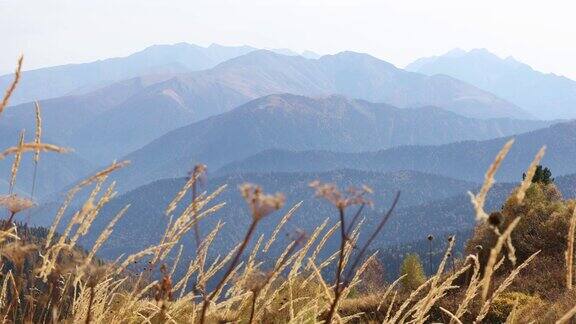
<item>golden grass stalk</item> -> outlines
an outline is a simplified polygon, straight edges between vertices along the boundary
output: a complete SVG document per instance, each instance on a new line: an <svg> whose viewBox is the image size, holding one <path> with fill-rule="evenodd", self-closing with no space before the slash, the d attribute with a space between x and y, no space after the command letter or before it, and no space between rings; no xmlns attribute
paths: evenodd
<svg viewBox="0 0 576 324"><path fill-rule="evenodd" d="M576 315L576 306L575 306L567 312L559 319L554 323L558 324L562 324L569 323L572 318Z"/></svg>
<svg viewBox="0 0 576 324"><path fill-rule="evenodd" d="M384 320L383 323L389 323L389 320L391 315L392 309L394 305L398 292L396 291L395 290L391 301L386 312L386 315Z"/></svg>
<svg viewBox="0 0 576 324"><path fill-rule="evenodd" d="M34 142L37 146L34 157L35 164L39 162L40 152L40 147L42 131L42 121L40 105L39 105L38 101L35 101L35 110L36 122L35 135Z"/></svg>
<svg viewBox="0 0 576 324"><path fill-rule="evenodd" d="M165 243L160 245L151 246L127 257L118 267L115 273L118 275L128 268L131 264L140 259L147 256L154 255L158 252L157 251L163 248L168 245L169 245L169 243Z"/></svg>
<svg viewBox="0 0 576 324"><path fill-rule="evenodd" d="M427 314L429 310L434 304L436 300L438 295L444 291L439 288L438 284L444 272L445 266L455 244L455 239L452 235L449 240L448 248L447 248L443 258L438 268L436 275L432 277L431 287L429 292L421 301L421 307L419 308L415 318L417 323L423 322L424 318Z"/></svg>
<svg viewBox="0 0 576 324"><path fill-rule="evenodd" d="M576 205L571 217L569 229L567 237L567 249L565 253L566 265L566 286L568 290L573 290L573 277L574 255L574 243L576 228Z"/></svg>
<svg viewBox="0 0 576 324"><path fill-rule="evenodd" d="M515 324L517 321L516 317L517 317L518 308L519 304L519 300L520 299L516 298L512 309L507 318L505 323L510 324Z"/></svg>
<svg viewBox="0 0 576 324"><path fill-rule="evenodd" d="M493 162L488 169L485 175L485 179L483 184L478 194L476 196L470 192L468 192L471 198L472 203L476 213L476 220L484 220L488 219L488 214L484 210L484 206L487 195L489 191L495 182L494 176L506 156L514 143L514 139L512 139L507 142L499 152Z"/></svg>
<svg viewBox="0 0 576 324"><path fill-rule="evenodd" d="M293 279L299 272L302 266L304 260L307 255L308 251L312 248L313 244L324 229L327 226L328 220L327 218L323 223L318 226L312 233L305 244L296 255L296 258L290 271L288 277Z"/></svg>
<svg viewBox="0 0 576 324"><path fill-rule="evenodd" d="M490 252L490 256L484 271L484 276L482 280L482 299L485 303L487 300L490 287L491 279L494 270L494 266L503 246L510 235L521 219L521 217L518 217L510 223L510 224L507 228L498 239L496 245L492 248Z"/></svg>
<svg viewBox="0 0 576 324"><path fill-rule="evenodd" d="M23 143L22 146L11 147L7 149L0 153L0 161L10 155L14 154L30 152L51 152L58 153L62 154L71 152L73 149L60 147L56 145L43 143Z"/></svg>
<svg viewBox="0 0 576 324"><path fill-rule="evenodd" d="M472 275L468 287L465 291L463 300L461 301L455 314L456 318L461 318L466 312L468 307L472 300L476 297L480 283L480 264L477 256L473 255L469 255L466 260L471 260L474 266ZM451 319L450 324L455 323Z"/></svg>
<svg viewBox="0 0 576 324"><path fill-rule="evenodd" d="M452 313L448 310L442 307L439 307L440 309L441 310L449 316L450 316L451 320L450 322L455 322L459 324L463 324L462 323L458 318L457 316Z"/></svg>
<svg viewBox="0 0 576 324"><path fill-rule="evenodd" d="M176 257L173 263L172 268L170 272L169 277L173 277L175 271L180 261L184 247L184 246L185 245L181 244Z"/></svg>
<svg viewBox="0 0 576 324"><path fill-rule="evenodd" d="M166 210L165 209L165 214L168 215L172 213L177 207L179 203L184 197L185 195L190 189L196 181L200 175L196 176L193 176L189 178L185 184L169 204Z"/></svg>
<svg viewBox="0 0 576 324"><path fill-rule="evenodd" d="M428 292L428 296L432 296L426 304L424 304L425 298L416 303L402 318L400 322L405 322L405 320L409 314L413 313L412 318L414 318L416 323L424 323L428 319L431 308L441 299L445 296L448 290L459 288L458 286L452 284L456 278L460 277L463 274L471 267L469 266L465 266L458 271L449 276L439 285L436 288L432 289Z"/></svg>
<svg viewBox="0 0 576 324"><path fill-rule="evenodd" d="M100 185L106 180L109 174L129 164L129 161L118 162L114 162L108 167L81 181L71 189L67 193L63 203L59 209L55 217L47 235L45 247L49 247L59 224L67 209L78 192L83 188L95 182L98 182L84 206L87 207L86 203L91 202L100 189Z"/></svg>
<svg viewBox="0 0 576 324"><path fill-rule="evenodd" d="M544 155L546 150L546 146L543 146L538 152L529 166L523 180L516 193L517 204L521 204L525 197L526 192L531 184L537 168ZM506 238L507 251L508 251L507 255L513 266L515 266L517 261L515 253L515 248L512 242L511 235ZM497 234L499 235L497 228L494 228Z"/></svg>
<svg viewBox="0 0 576 324"><path fill-rule="evenodd" d="M394 282L393 282L388 286L381 298L381 300L379 304L378 303L377 311L379 311L389 295L392 291L402 280L406 275L406 274L399 276Z"/></svg>
<svg viewBox="0 0 576 324"><path fill-rule="evenodd" d="M527 190L531 184L537 168L546 151L546 146L543 146L538 152L535 157L531 163L519 188L516 194L518 204L521 204L525 196Z"/></svg>
<svg viewBox="0 0 576 324"><path fill-rule="evenodd" d="M114 188L115 184L113 182L104 194L95 205L94 201L101 188L102 183L105 181L105 178L99 180L89 197L80 210L75 213L70 220L59 239L55 244L51 244L52 238L56 229L57 221L55 220L51 228L47 237L46 252L41 256L42 260L42 264L38 271L38 277L47 282L49 276L56 267L61 251L66 250L70 251L75 247L78 240L83 236L87 234L91 226L102 207L112 199L115 195ZM75 231L72 237L69 236L75 226Z"/></svg>
<svg viewBox="0 0 576 324"><path fill-rule="evenodd" d="M400 317L404 312L406 309L418 295L428 287L432 282L432 281L436 279L436 276L433 276L417 288L411 292L409 296L408 296L396 311L394 315L390 320L385 322L385 324L390 324L397 323Z"/></svg>
<svg viewBox="0 0 576 324"><path fill-rule="evenodd" d="M19 136L18 147L12 166L11 171L11 175L9 185L9 191L10 195L13 192L16 180L16 177L20 166L22 155L22 148L24 141L24 131L21 131Z"/></svg>
<svg viewBox="0 0 576 324"><path fill-rule="evenodd" d="M110 166L100 171L88 178L80 182L80 183L76 186L81 188L93 183L99 179L101 179L107 176L113 172L120 169L125 167L130 164L130 161L126 160L124 161L118 162L114 161Z"/></svg>
<svg viewBox="0 0 576 324"><path fill-rule="evenodd" d="M206 236L205 236L199 249L195 260L191 261L189 265L188 269L186 273L174 287L174 291L181 290L181 296L183 296L189 280L195 271L203 272L204 267L209 248L212 242L223 227L223 223L219 221L216 225L214 229ZM199 284L201 284L202 275L199 273L198 278Z"/></svg>
<svg viewBox="0 0 576 324"><path fill-rule="evenodd" d="M7 304L7 296L8 280L8 276L5 276L2 283L2 287L0 291L0 309L4 309L4 308Z"/></svg>
<svg viewBox="0 0 576 324"><path fill-rule="evenodd" d="M490 298L484 301L481 309L478 315L475 320L475 323L482 323L482 321L488 313L488 309L489 310L493 302L500 294L504 292L507 288L513 281L520 272L523 269L528 266L528 265L541 251L537 251L529 257L521 264L512 271L500 285L493 293Z"/></svg>
<svg viewBox="0 0 576 324"><path fill-rule="evenodd" d="M4 109L8 106L9 100L17 86L21 78L21 72L23 64L23 60L24 58L22 54L17 61L17 66L15 71L14 78L12 82L9 86L5 93L4 97L0 103L0 115L1 115Z"/></svg>
<svg viewBox="0 0 576 324"><path fill-rule="evenodd" d="M369 264L375 260L377 255L377 252L373 254L364 261L360 267L356 270L354 275L351 280L344 289L342 293L342 297L343 299L347 298L350 293L354 287L358 285L360 282L360 277L365 271Z"/></svg>
<svg viewBox="0 0 576 324"><path fill-rule="evenodd" d="M109 223L105 229L101 233L95 242L84 262L85 266L89 264L97 252L100 248L110 236L113 232L113 229L117 222L124 216L128 209L129 209L130 205L127 205L119 212L116 215Z"/></svg>
<svg viewBox="0 0 576 324"><path fill-rule="evenodd" d="M273 243L276 239L278 234L282 228L291 218L295 212L299 209L303 202L304 201L301 201L295 205L283 216L281 220L277 225L271 235L269 239L265 245L262 251L267 253L269 249Z"/></svg>

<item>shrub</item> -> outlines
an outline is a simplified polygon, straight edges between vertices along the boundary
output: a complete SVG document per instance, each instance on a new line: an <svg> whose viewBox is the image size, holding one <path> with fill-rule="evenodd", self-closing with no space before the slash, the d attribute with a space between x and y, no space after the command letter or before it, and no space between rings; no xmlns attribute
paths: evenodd
<svg viewBox="0 0 576 324"><path fill-rule="evenodd" d="M497 228L501 233L516 217L523 217L512 234L512 241L515 248L518 262L522 262L535 252L541 251L541 255L559 255L563 257L567 244L566 235L568 231L569 223L575 204L572 200L562 200L562 196L554 184L533 183L527 191L526 196L522 204L518 204L515 194L510 195L501 210L491 214L489 218L494 220L493 224L482 224L476 227L473 236L467 244L466 250L469 254L478 253L478 246L483 246L479 254L481 264L484 265L490 252L489 247L493 246L497 238L493 228Z"/></svg>
<svg viewBox="0 0 576 324"><path fill-rule="evenodd" d="M402 282L404 288L408 290L413 290L417 288L421 285L427 280L425 275L420 257L416 254L408 254L404 259L402 263L400 272L403 277Z"/></svg>

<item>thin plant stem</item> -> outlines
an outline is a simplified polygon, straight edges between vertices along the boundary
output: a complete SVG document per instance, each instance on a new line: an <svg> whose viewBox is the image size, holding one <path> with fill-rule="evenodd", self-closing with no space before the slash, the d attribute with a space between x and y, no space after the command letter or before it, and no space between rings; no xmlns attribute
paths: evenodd
<svg viewBox="0 0 576 324"><path fill-rule="evenodd" d="M196 253L198 253L201 243L201 239L199 227L199 222L195 222L194 225L194 231L196 247ZM192 186L192 205L193 213L196 214L197 212L196 204L197 192L197 181L194 181L193 185Z"/></svg>
<svg viewBox="0 0 576 324"><path fill-rule="evenodd" d="M204 324L206 319L206 315L210 302L215 298L218 293L226 283L228 278L232 272L239 262L240 258L256 228L258 223L258 219L254 218L240 246L233 259L229 265L224 275L219 282L213 292L204 298L201 314L200 323Z"/></svg>
<svg viewBox="0 0 576 324"><path fill-rule="evenodd" d="M258 291L254 291L252 296L251 309L249 323L252 324L254 320L255 311L257 298L258 296Z"/></svg>
<svg viewBox="0 0 576 324"><path fill-rule="evenodd" d="M334 298L331 305L328 315L328 323L331 323L335 314L338 302L339 302L341 290L340 287L341 281L341 277L343 270L343 266L345 254L345 250L347 239L346 235L345 218L345 212L343 207L338 207L339 213L341 236L339 256L334 289Z"/></svg>

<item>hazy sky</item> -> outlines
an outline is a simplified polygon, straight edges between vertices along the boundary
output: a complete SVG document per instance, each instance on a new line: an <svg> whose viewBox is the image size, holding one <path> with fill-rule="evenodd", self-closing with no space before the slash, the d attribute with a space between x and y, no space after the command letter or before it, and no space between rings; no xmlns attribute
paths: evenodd
<svg viewBox="0 0 576 324"><path fill-rule="evenodd" d="M185 42L207 45L214 42L226 45L249 45L266 48L290 48L297 51L308 49L324 54L347 50L366 52L402 67L418 57L440 54L456 47L467 49L482 47L502 56L510 55L542 71L563 74L576 79L576 5L573 1L487 0L478 1L458 0L182 0L0 0L0 73L11 70L19 52L26 54L26 69L51 65L87 61L116 56L124 56L153 44Z"/></svg>

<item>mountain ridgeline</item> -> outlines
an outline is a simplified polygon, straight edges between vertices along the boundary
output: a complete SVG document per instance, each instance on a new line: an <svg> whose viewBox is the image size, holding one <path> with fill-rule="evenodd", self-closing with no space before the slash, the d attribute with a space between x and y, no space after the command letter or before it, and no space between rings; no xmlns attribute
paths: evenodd
<svg viewBox="0 0 576 324"><path fill-rule="evenodd" d="M358 152L373 151L405 145L438 145L460 140L479 140L515 134L543 127L548 123L539 121L517 120L505 118L488 120L467 118L436 107L407 108L402 109L384 104L376 104L361 100L353 100L340 96L313 98L288 94L266 96L252 101L231 111L175 130L157 139L126 157L134 163L131 167L120 171L117 175L122 188L130 189L158 179L183 176L195 163L204 163L215 169L269 149L280 149L296 151L317 150L326 150L342 152ZM351 163L348 168L356 168Z"/></svg>
<svg viewBox="0 0 576 324"><path fill-rule="evenodd" d="M437 107L468 117L480 119L501 118L527 119L532 117L515 105L471 85L447 76L430 76L406 71L366 54L347 52L310 59L299 56L287 56L264 50L251 51L247 48L229 48L227 55L222 54L208 64L196 55L186 54L189 50L195 52L200 49L180 45L153 47L129 57L111 60L124 67L124 60L141 62L137 57L165 57L167 61L186 58L190 67L168 72L143 73L130 79L117 80L88 91L67 92L59 97L40 101L43 113L46 135L62 145L74 147L77 153L97 164L106 164L142 147L157 138L174 129L227 112L263 96L286 93L315 97L323 97L335 94L380 103L384 103L400 108ZM15 129L33 129L34 104L24 103L7 109L1 123ZM190 72L195 62L197 68L210 65L228 57L232 58L206 70ZM48 70L43 73L57 80L69 78ZM78 66L89 71L92 64L105 64L107 70L110 63L101 62ZM169 55L153 54L157 51L173 53ZM24 73L23 80L35 78ZM44 98L37 95L34 99Z"/></svg>
<svg viewBox="0 0 576 324"><path fill-rule="evenodd" d="M406 169L442 175L469 181L482 182L487 169L500 149L512 136L482 141L466 141L435 146L433 145L401 146L375 152L347 153L328 151L302 151L272 150L264 151L239 162L234 162L220 169L218 173L270 172L271 170L287 172L304 171L322 171L343 168L353 168L386 172ZM500 168L497 175L501 181L516 181L524 171L542 146L548 146L542 163L550 167L557 175L576 173L576 167L572 161L576 158L576 122L572 121L553 125L549 127L513 136L515 143Z"/></svg>
<svg viewBox="0 0 576 324"><path fill-rule="evenodd" d="M231 47L214 44L208 47L204 47L185 43L170 45L155 45L126 57L112 58L89 63L73 64L44 68L24 72L22 83L12 97L12 102L16 104L39 100L92 92L93 90L127 79L147 75L180 73L208 69L213 67L220 63L235 57L249 53L256 49L248 46ZM0 89L5 89L12 79L12 75L2 75L0 79Z"/></svg>
<svg viewBox="0 0 576 324"><path fill-rule="evenodd" d="M484 49L475 49L468 52L456 49L440 56L431 57L419 59L406 67L407 70L430 75L447 75L462 80L482 89L489 91L521 107L534 116L544 119L576 118L576 82L563 76L550 73L546 74L535 70L529 66L511 57L503 59Z"/></svg>

